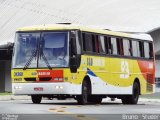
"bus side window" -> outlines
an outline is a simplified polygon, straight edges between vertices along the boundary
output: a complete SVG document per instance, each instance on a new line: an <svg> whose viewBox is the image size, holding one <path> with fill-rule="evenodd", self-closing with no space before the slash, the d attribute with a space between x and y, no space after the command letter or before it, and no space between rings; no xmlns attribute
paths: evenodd
<svg viewBox="0 0 160 120"><path fill-rule="evenodd" d="M133 51L132 42L133 41L129 40L129 56L133 56Z"/></svg>
<svg viewBox="0 0 160 120"><path fill-rule="evenodd" d="M106 52L104 38L104 36L100 35L98 38L99 51L101 54L105 54Z"/></svg>
<svg viewBox="0 0 160 120"><path fill-rule="evenodd" d="M123 39L123 43L124 53L125 56L131 56L130 51L131 51L130 42L128 39Z"/></svg>
<svg viewBox="0 0 160 120"><path fill-rule="evenodd" d="M154 55L153 50L153 43L149 43L149 58L152 59L153 57L153 53Z"/></svg>
<svg viewBox="0 0 160 120"><path fill-rule="evenodd" d="M123 42L121 38L117 38L117 51L118 55L124 55L123 44Z"/></svg>
<svg viewBox="0 0 160 120"><path fill-rule="evenodd" d="M111 37L109 37L105 36L105 44L106 50L106 54L112 54L113 48L112 50Z"/></svg>
<svg viewBox="0 0 160 120"><path fill-rule="evenodd" d="M93 51L92 40L92 35L88 33L84 33L82 34L83 40L83 50L87 52L92 52Z"/></svg>
<svg viewBox="0 0 160 120"><path fill-rule="evenodd" d="M85 38L85 33L82 33L83 46L83 51L86 51Z"/></svg>
<svg viewBox="0 0 160 120"><path fill-rule="evenodd" d="M139 55L140 57L144 57L144 43L141 41L138 42L139 51Z"/></svg>
<svg viewBox="0 0 160 120"><path fill-rule="evenodd" d="M132 47L133 55L134 57L138 57L138 52L137 41L134 41L133 39L132 43Z"/></svg>
<svg viewBox="0 0 160 120"><path fill-rule="evenodd" d="M108 54L109 54L109 48L107 36L104 36L104 40L105 48L105 53Z"/></svg>
<svg viewBox="0 0 160 120"><path fill-rule="evenodd" d="M98 53L99 53L99 48L98 35L92 35L92 42L93 48L93 52Z"/></svg>
<svg viewBox="0 0 160 120"><path fill-rule="evenodd" d="M147 58L148 60L149 56L149 43L148 42L144 42L144 52L145 58Z"/></svg>
<svg viewBox="0 0 160 120"><path fill-rule="evenodd" d="M116 55L117 55L117 42L116 38L111 37L111 54Z"/></svg>

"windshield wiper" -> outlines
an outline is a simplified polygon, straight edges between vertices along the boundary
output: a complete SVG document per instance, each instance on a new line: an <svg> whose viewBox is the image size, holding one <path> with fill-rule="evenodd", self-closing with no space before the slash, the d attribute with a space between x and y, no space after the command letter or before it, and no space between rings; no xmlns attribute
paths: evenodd
<svg viewBox="0 0 160 120"><path fill-rule="evenodd" d="M31 63L31 61L32 61L35 56L36 58L37 52L37 48L34 50L33 50L32 54L27 62L24 67L23 70L26 70Z"/></svg>
<svg viewBox="0 0 160 120"><path fill-rule="evenodd" d="M44 51L41 51L41 55L44 60L44 61L49 69L52 70L52 68L49 63L46 57L43 52Z"/></svg>

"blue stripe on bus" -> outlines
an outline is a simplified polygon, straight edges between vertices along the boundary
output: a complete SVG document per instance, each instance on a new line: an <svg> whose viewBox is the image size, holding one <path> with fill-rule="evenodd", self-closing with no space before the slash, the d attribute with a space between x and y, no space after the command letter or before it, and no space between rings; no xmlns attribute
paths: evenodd
<svg viewBox="0 0 160 120"><path fill-rule="evenodd" d="M92 75L90 76L98 77L93 73L95 72L93 72L89 69L87 67L87 74Z"/></svg>

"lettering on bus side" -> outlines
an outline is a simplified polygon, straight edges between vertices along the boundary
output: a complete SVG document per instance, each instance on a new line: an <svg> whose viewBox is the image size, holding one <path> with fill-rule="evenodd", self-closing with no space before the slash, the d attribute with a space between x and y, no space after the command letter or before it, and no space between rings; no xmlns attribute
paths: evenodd
<svg viewBox="0 0 160 120"><path fill-rule="evenodd" d="M38 75L44 76L47 75L47 76L51 74L50 72L44 71L42 72L38 72Z"/></svg>
<svg viewBox="0 0 160 120"><path fill-rule="evenodd" d="M121 72L123 73L120 74L120 78L129 78L129 74L130 74L128 61L124 60L122 60L121 63Z"/></svg>
<svg viewBox="0 0 160 120"><path fill-rule="evenodd" d="M105 66L105 60L101 58L94 58L93 61L93 66L101 66L99 67Z"/></svg>
<svg viewBox="0 0 160 120"><path fill-rule="evenodd" d="M87 58L87 65L90 66L99 66L100 67L105 66L105 60L101 58Z"/></svg>
<svg viewBox="0 0 160 120"><path fill-rule="evenodd" d="M91 58L87 58L87 64L88 66L92 66L93 63L93 59Z"/></svg>

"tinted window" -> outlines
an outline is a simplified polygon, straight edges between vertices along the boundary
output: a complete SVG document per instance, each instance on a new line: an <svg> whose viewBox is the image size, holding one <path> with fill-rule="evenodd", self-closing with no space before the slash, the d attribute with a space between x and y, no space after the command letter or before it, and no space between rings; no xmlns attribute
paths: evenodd
<svg viewBox="0 0 160 120"><path fill-rule="evenodd" d="M149 58L153 58L153 53L154 55L153 50L153 43L149 43Z"/></svg>
<svg viewBox="0 0 160 120"><path fill-rule="evenodd" d="M138 42L138 46L139 50L138 48L139 52L138 50L139 56L140 57L144 57L144 43L141 41Z"/></svg>
<svg viewBox="0 0 160 120"><path fill-rule="evenodd" d="M129 56L133 56L133 53L132 42L133 41L129 40Z"/></svg>
<svg viewBox="0 0 160 120"><path fill-rule="evenodd" d="M111 38L111 54L117 55L117 42L116 38Z"/></svg>
<svg viewBox="0 0 160 120"><path fill-rule="evenodd" d="M99 36L98 42L99 46L99 52L101 53L105 53L105 47L104 36Z"/></svg>
<svg viewBox="0 0 160 120"><path fill-rule="evenodd" d="M149 58L149 43L145 42L144 43L144 50L145 58Z"/></svg>
<svg viewBox="0 0 160 120"><path fill-rule="evenodd" d="M82 34L83 38L83 50L86 51L92 51L93 47L92 49L92 36L93 35L84 33Z"/></svg>
<svg viewBox="0 0 160 120"><path fill-rule="evenodd" d="M109 50L107 37L105 35L104 38L105 51L106 54L109 54Z"/></svg>
<svg viewBox="0 0 160 120"><path fill-rule="evenodd" d="M92 42L93 52L97 52L98 54L98 42L97 44L98 39L97 36L93 35L92 34L91 40L92 38Z"/></svg>
<svg viewBox="0 0 160 120"><path fill-rule="evenodd" d="M137 45L137 41L132 41L132 47L133 55L134 57L138 57L138 50Z"/></svg>
<svg viewBox="0 0 160 120"><path fill-rule="evenodd" d="M125 56L130 56L131 55L130 52L131 47L130 46L129 40L125 39L123 39L123 43L124 53Z"/></svg>
<svg viewBox="0 0 160 120"><path fill-rule="evenodd" d="M105 41L106 53L108 54L112 54L112 50L111 37L105 37Z"/></svg>
<svg viewBox="0 0 160 120"><path fill-rule="evenodd" d="M123 42L121 38L117 38L117 50L119 51L117 51L119 55L124 55L123 46Z"/></svg>

